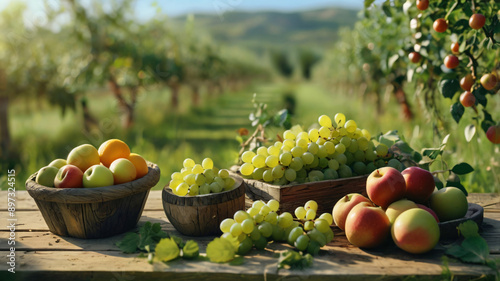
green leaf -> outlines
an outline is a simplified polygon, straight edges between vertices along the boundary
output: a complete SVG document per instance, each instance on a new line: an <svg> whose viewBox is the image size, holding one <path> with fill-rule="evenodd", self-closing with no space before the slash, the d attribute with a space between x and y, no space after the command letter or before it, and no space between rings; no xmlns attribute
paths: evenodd
<svg viewBox="0 0 500 281"><path fill-rule="evenodd" d="M464 134L467 142L470 142L474 136L476 131L476 129L475 125L471 124L470 124L468 125L467 125L464 131Z"/></svg>
<svg viewBox="0 0 500 281"><path fill-rule="evenodd" d="M488 245L482 237L476 236L467 238L463 241L461 245L464 250L467 251L467 254L460 257L460 260L471 263L476 263L485 264L489 256L489 250Z"/></svg>
<svg viewBox="0 0 500 281"><path fill-rule="evenodd" d="M441 149L437 148L426 148L422 150L422 155L431 159L431 160L435 160L441 153L442 155L442 153Z"/></svg>
<svg viewBox="0 0 500 281"><path fill-rule="evenodd" d="M220 263L229 262L235 258L235 248L231 242L224 238L216 238L208 244L206 250L206 254L210 261Z"/></svg>
<svg viewBox="0 0 500 281"><path fill-rule="evenodd" d="M186 259L193 259L198 257L199 255L199 246L197 242L193 240L188 240L182 249L182 257Z"/></svg>
<svg viewBox="0 0 500 281"><path fill-rule="evenodd" d="M156 245L155 254L156 259L161 260L159 261L166 262L172 260L178 257L179 257L180 251L178 246L174 239L170 238L165 238L160 240L160 242Z"/></svg>
<svg viewBox="0 0 500 281"><path fill-rule="evenodd" d="M452 116L457 123L459 123L459 122L462 117L464 113L464 109L463 105L459 102L457 102L452 105L450 110Z"/></svg>
<svg viewBox="0 0 500 281"><path fill-rule="evenodd" d="M445 254L459 259L463 256L467 254L467 250L466 252L461 245L455 244L453 245L445 251Z"/></svg>
<svg viewBox="0 0 500 281"><path fill-rule="evenodd" d="M435 185L438 190L442 189L444 186L444 184L439 179L435 178Z"/></svg>
<svg viewBox="0 0 500 281"><path fill-rule="evenodd" d="M478 234L479 229L477 223L471 220L469 220L462 223L457 227L460 234L465 238L479 236L479 232Z"/></svg>
<svg viewBox="0 0 500 281"><path fill-rule="evenodd" d="M365 9L370 7L373 3L375 0L365 0L364 3L364 5Z"/></svg>
<svg viewBox="0 0 500 281"><path fill-rule="evenodd" d="M284 268L289 269L303 269L311 266L313 262L313 257L309 254L302 255L302 254L296 251L292 250L286 250L288 251L281 252L278 261L278 269Z"/></svg>
<svg viewBox="0 0 500 281"><path fill-rule="evenodd" d="M456 164L451 170L452 172L456 174L461 175L467 174L473 172L474 170L468 163L462 162L463 163Z"/></svg>
<svg viewBox="0 0 500 281"><path fill-rule="evenodd" d="M489 112L484 109L483 110L484 117L482 122L481 123L481 129L486 133L489 127L495 124L492 118L491 114L489 114Z"/></svg>
<svg viewBox="0 0 500 281"><path fill-rule="evenodd" d="M486 108L487 102L486 94L488 94L490 93L481 86L479 86L472 91L472 93L476 99L476 102Z"/></svg>
<svg viewBox="0 0 500 281"><path fill-rule="evenodd" d="M125 235L123 239L117 242L116 244L122 252L127 253L133 253L137 252L138 248L139 240L139 234L131 232L130 232Z"/></svg>
<svg viewBox="0 0 500 281"><path fill-rule="evenodd" d="M453 98L456 92L460 90L460 85L458 80L456 79L444 79L439 82L439 89L442 95L446 98Z"/></svg>
<svg viewBox="0 0 500 281"><path fill-rule="evenodd" d="M156 245L160 240L160 239L168 237L168 234L161 230L161 225L158 223L152 224L148 220L139 230L139 234L140 238L137 246L139 250L143 251L147 251L146 246L148 246L150 251L154 251Z"/></svg>

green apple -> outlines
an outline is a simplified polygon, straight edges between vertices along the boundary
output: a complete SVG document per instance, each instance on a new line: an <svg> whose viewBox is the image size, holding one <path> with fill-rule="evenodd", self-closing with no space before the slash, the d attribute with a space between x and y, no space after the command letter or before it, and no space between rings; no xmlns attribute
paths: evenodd
<svg viewBox="0 0 500 281"><path fill-rule="evenodd" d="M54 181L59 169L53 166L48 166L41 168L38 172L35 180L38 184L49 187L54 187Z"/></svg>
<svg viewBox="0 0 500 281"><path fill-rule="evenodd" d="M134 165L130 160L124 158L121 158L114 160L111 164L109 168L113 174L114 180L114 184L119 184L129 182L136 179L136 169Z"/></svg>
<svg viewBox="0 0 500 281"><path fill-rule="evenodd" d="M107 186L110 186L114 184L114 180L113 173L106 167L102 165L93 165L87 169L84 173L83 180L83 187L87 188Z"/></svg>
<svg viewBox="0 0 500 281"><path fill-rule="evenodd" d="M466 215L468 208L468 202L465 194L459 189L455 187L446 187L441 189L434 192L433 193L430 198L429 203L430 208L435 212L441 222L462 218Z"/></svg>
<svg viewBox="0 0 500 281"><path fill-rule="evenodd" d="M58 169L62 168L63 166L67 165L67 163L66 159L64 159L58 158L60 159L56 159L51 162L48 166L56 167Z"/></svg>
<svg viewBox="0 0 500 281"><path fill-rule="evenodd" d="M98 151L95 147L89 144L84 144L79 146L72 149L67 158L67 164L73 165L79 168L83 172L87 170L90 167L94 165L100 164L100 159Z"/></svg>
<svg viewBox="0 0 500 281"><path fill-rule="evenodd" d="M416 208L418 207L417 204L412 201L406 199L402 199L397 201L390 204L387 208L385 212L389 219L392 225L396 219L400 214L409 209Z"/></svg>
<svg viewBox="0 0 500 281"><path fill-rule="evenodd" d="M427 252L434 248L438 242L440 237L440 230L437 222L433 216L426 210L419 208L414 208L405 211L397 217L391 228L391 235L396 245L404 251L415 254L419 254Z"/></svg>

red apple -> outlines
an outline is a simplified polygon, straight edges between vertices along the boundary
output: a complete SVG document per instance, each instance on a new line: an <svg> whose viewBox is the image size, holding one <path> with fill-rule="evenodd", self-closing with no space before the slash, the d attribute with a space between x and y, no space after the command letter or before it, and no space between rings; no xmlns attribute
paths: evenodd
<svg viewBox="0 0 500 281"><path fill-rule="evenodd" d="M356 246L363 248L372 248L380 245L386 241L389 236L391 225L389 220L382 208L373 206L369 203L363 202L358 204L350 211L345 224L345 233L349 242Z"/></svg>
<svg viewBox="0 0 500 281"><path fill-rule="evenodd" d="M407 168L401 172L404 178L406 185L406 198L413 201L417 203L425 203L429 199L435 188L435 183L433 175L428 171L424 169L414 166Z"/></svg>
<svg viewBox="0 0 500 281"><path fill-rule="evenodd" d="M438 217L434 211L428 207L424 205L420 204L417 204L418 207L427 211L435 218L436 222L440 222Z"/></svg>
<svg viewBox="0 0 500 281"><path fill-rule="evenodd" d="M403 212L398 217L392 226L391 233L393 240L398 247L407 252L417 254L428 252L435 247L439 240L440 232L438 224L430 213L420 208L415 208Z"/></svg>
<svg viewBox="0 0 500 281"><path fill-rule="evenodd" d="M77 167L73 165L68 164L59 169L54 181L54 186L57 188L81 188L83 185L83 172Z"/></svg>
<svg viewBox="0 0 500 281"><path fill-rule="evenodd" d="M371 203L369 199L362 195L357 193L351 193L338 200L333 209L332 214L335 223L340 229L345 230L345 221L351 209L359 203L364 202Z"/></svg>
<svg viewBox="0 0 500 281"><path fill-rule="evenodd" d="M368 176L366 184L366 190L369 198L372 202L381 207L385 209L392 203L404 197L406 189L406 185L405 180L403 176L397 169L390 167L383 167L374 171Z"/></svg>
<svg viewBox="0 0 500 281"><path fill-rule="evenodd" d="M136 179L136 169L134 165L130 160L124 158L121 158L114 160L109 167L109 169L113 173L114 181L114 185L129 182Z"/></svg>
<svg viewBox="0 0 500 281"><path fill-rule="evenodd" d="M400 214L409 209L415 208L419 207L414 202L406 199L402 199L397 201L396 201L389 205L385 211L385 212L389 219L392 225L396 219Z"/></svg>
<svg viewBox="0 0 500 281"><path fill-rule="evenodd" d="M500 125L493 125L489 127L486 133L488 140L494 144L500 144Z"/></svg>

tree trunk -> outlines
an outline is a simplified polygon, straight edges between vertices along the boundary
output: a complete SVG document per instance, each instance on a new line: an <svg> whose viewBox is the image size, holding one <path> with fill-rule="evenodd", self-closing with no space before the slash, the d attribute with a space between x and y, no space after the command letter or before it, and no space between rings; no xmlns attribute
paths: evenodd
<svg viewBox="0 0 500 281"><path fill-rule="evenodd" d="M200 88L198 84L191 84L192 94L192 102L193 106L197 106L196 107L200 105Z"/></svg>
<svg viewBox="0 0 500 281"><path fill-rule="evenodd" d="M121 88L118 84L114 76L110 75L108 81L108 83L110 87L112 92L118 101L118 103L125 116L123 116L122 121L123 127L127 129L131 127L134 121L134 115L133 113L134 109L134 105L132 104L127 103L123 95Z"/></svg>
<svg viewBox="0 0 500 281"><path fill-rule="evenodd" d="M403 89L401 84L393 84L394 88L395 88L394 92L398 102L400 105L402 109L405 120L412 120L413 118L413 113L406 97L406 94Z"/></svg>
<svg viewBox="0 0 500 281"><path fill-rule="evenodd" d="M178 83L174 82L175 83L171 83L168 85L171 90L171 108L176 111L178 110L179 106L179 92L180 86Z"/></svg>
<svg viewBox="0 0 500 281"><path fill-rule="evenodd" d="M10 134L8 118L8 111L9 101L8 97L2 96L0 96L0 158L7 158L9 151L11 141Z"/></svg>
<svg viewBox="0 0 500 281"><path fill-rule="evenodd" d="M84 130L88 133L91 131L92 127L97 127L98 129L99 124L97 120L90 112L87 104L87 100L86 98L82 98L80 101L82 107L83 115L84 126Z"/></svg>

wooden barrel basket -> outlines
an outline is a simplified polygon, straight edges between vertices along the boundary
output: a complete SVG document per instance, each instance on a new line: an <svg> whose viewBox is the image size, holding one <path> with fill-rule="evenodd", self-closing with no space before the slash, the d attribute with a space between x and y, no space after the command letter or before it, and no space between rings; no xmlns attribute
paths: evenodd
<svg viewBox="0 0 500 281"><path fill-rule="evenodd" d="M35 182L36 173L30 176L26 182L26 188L31 197L33 197L50 231L58 235L80 238L103 238L122 233L135 227L142 214L150 189L158 183L160 176L160 169L155 163L147 162L149 170L147 175L130 182L111 186L91 188L58 188L42 186Z"/></svg>
<svg viewBox="0 0 500 281"><path fill-rule="evenodd" d="M221 234L219 226L221 221L226 218L233 217L234 213L239 210L245 210L245 185L241 177L233 176L235 183L232 190L216 193L193 196L180 196L173 194L171 189L166 185L162 192L162 196L163 208L170 223L181 233L188 236L204 236L217 235Z"/></svg>

